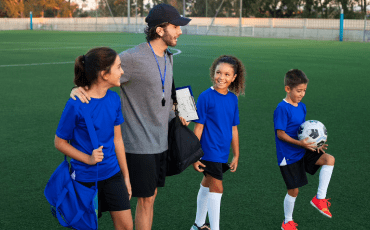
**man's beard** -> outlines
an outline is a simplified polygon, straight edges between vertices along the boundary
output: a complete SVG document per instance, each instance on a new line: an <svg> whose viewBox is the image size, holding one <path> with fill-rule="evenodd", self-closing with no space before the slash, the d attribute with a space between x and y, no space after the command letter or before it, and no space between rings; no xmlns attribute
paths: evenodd
<svg viewBox="0 0 370 230"><path fill-rule="evenodd" d="M168 34L166 30L165 33L163 37L162 38L162 39L165 43L167 46L175 47L177 44L176 40L174 39L176 38L170 37L172 36Z"/></svg>

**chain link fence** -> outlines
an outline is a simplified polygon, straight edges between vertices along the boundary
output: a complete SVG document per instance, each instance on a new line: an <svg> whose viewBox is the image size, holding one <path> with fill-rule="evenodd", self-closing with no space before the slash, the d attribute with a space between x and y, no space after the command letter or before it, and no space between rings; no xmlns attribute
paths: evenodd
<svg viewBox="0 0 370 230"><path fill-rule="evenodd" d="M287 19L265 18L242 18L242 25L238 18L208 18L194 17L188 26L182 27L183 34L200 35L225 36L237 36L250 37L273 38L307 39L318 40L339 40L339 19ZM33 18L33 30L80 31L115 32L143 33L146 26L144 17L131 17L129 25L127 17L98 17L94 18ZM361 20L349 19L344 19L344 32L343 41L349 41L370 42L370 23L368 19ZM30 29L30 19L22 18L14 19L0 18L0 30L25 30Z"/></svg>

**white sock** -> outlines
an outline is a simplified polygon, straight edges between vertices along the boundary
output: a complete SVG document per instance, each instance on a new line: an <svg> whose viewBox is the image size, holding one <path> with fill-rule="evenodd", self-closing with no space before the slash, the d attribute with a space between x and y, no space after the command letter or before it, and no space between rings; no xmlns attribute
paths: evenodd
<svg viewBox="0 0 370 230"><path fill-rule="evenodd" d="M284 201L284 207L285 223L289 223L288 222L293 220L293 213L296 197L293 197L288 194L286 194Z"/></svg>
<svg viewBox="0 0 370 230"><path fill-rule="evenodd" d="M220 209L222 193L217 193L209 192L208 203L208 212L210 223L210 228L213 230L219 230L220 214Z"/></svg>
<svg viewBox="0 0 370 230"><path fill-rule="evenodd" d="M209 191L209 188L204 186L200 185L200 187L197 198L197 209L195 223L196 223L198 227L200 227L204 224L205 224L207 213L207 207Z"/></svg>
<svg viewBox="0 0 370 230"><path fill-rule="evenodd" d="M319 185L317 195L317 199L325 199L326 197L328 186L330 181L334 166L332 165L323 165L320 171L319 178Z"/></svg>

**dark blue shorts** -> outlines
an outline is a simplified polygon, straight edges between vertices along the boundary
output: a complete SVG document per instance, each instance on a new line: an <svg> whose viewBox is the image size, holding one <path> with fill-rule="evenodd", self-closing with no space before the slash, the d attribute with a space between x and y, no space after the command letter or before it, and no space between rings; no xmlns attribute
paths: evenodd
<svg viewBox="0 0 370 230"><path fill-rule="evenodd" d="M295 163L283 166L280 166L280 170L287 187L287 190L301 187L307 184L308 184L307 176L306 173L308 173L312 175L314 175L321 166L315 164L317 161L323 154L322 152L319 153L308 150L306 150L306 152L303 158Z"/></svg>
<svg viewBox="0 0 370 230"><path fill-rule="evenodd" d="M130 204L129 197L122 173L120 170L118 173L111 177L105 180L98 181L98 215L99 219L102 215L102 212L109 211L115 211L130 210ZM85 186L91 188L89 187L95 186L95 182L81 182L77 181L81 184Z"/></svg>
<svg viewBox="0 0 370 230"><path fill-rule="evenodd" d="M167 151L157 154L138 154L126 153L127 164L130 176L130 180L132 188L132 197L149 197L153 196L157 187L165 187L165 181L167 165Z"/></svg>
<svg viewBox="0 0 370 230"><path fill-rule="evenodd" d="M230 167L228 163L221 163L208 161L204 160L199 160L207 167L204 167L206 168L200 167L204 169L203 173L206 177L207 175L207 174L217 179L222 181L223 179L223 175L226 171L230 169Z"/></svg>

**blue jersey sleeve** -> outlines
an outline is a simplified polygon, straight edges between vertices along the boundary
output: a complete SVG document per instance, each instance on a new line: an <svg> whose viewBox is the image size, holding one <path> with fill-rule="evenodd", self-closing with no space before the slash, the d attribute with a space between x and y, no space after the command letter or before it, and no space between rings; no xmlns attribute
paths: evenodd
<svg viewBox="0 0 370 230"><path fill-rule="evenodd" d="M70 98L64 109L60 120L58 126L56 133L56 135L60 138L65 140L69 140L73 139L73 134L74 134L73 130L75 129L78 119L78 115L75 108Z"/></svg>
<svg viewBox="0 0 370 230"><path fill-rule="evenodd" d="M287 111L283 108L279 106L278 106L274 112L274 129L277 130L279 129L280 130L286 131L288 120L288 116Z"/></svg>
<svg viewBox="0 0 370 230"><path fill-rule="evenodd" d="M199 123L204 125L207 117L207 101L204 95L202 94L199 95L197 102L197 110L199 119L195 120L194 121L194 122Z"/></svg>
<svg viewBox="0 0 370 230"><path fill-rule="evenodd" d="M236 107L235 111L234 118L232 125L235 126L240 124L239 115L238 102L237 98L235 104L236 104L235 108Z"/></svg>
<svg viewBox="0 0 370 230"><path fill-rule="evenodd" d="M114 127L115 126L122 124L124 121L124 120L121 107L121 102L120 97L116 94L115 93L117 104L117 114L116 119L114 123Z"/></svg>

